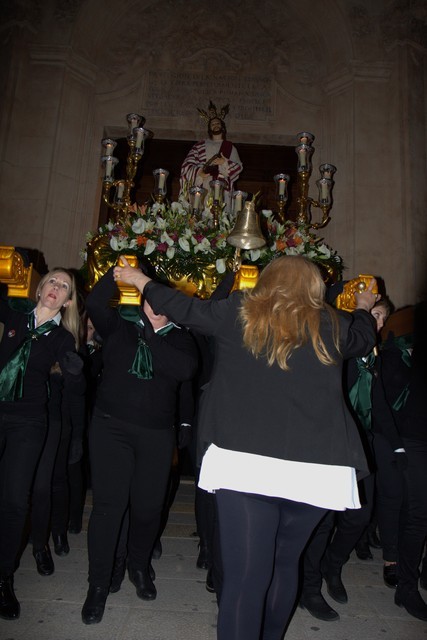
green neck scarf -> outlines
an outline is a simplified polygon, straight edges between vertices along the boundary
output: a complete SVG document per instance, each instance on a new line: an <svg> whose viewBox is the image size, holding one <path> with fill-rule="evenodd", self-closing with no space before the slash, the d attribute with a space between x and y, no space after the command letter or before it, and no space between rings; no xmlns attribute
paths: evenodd
<svg viewBox="0 0 427 640"><path fill-rule="evenodd" d="M407 367L411 367L411 356L407 349L413 349L413 335L405 335L394 337L393 342L396 347L401 351L401 357L403 361ZM409 394L409 383L407 383L401 392L392 405L392 408L396 411L400 411L405 405L407 401Z"/></svg>
<svg viewBox="0 0 427 640"><path fill-rule="evenodd" d="M22 398L24 379L31 349L32 341L53 330L58 326L54 320L50 320L35 328L35 314L30 312L28 319L29 326L28 331L20 345L19 345L6 364L0 374L0 401L14 401Z"/></svg>
<svg viewBox="0 0 427 640"><path fill-rule="evenodd" d="M358 377L355 383L349 392L349 397L351 404L365 430L371 430L371 414L372 406L371 397L373 370L375 359L373 351L364 359L360 358L356 358L358 370Z"/></svg>
<svg viewBox="0 0 427 640"><path fill-rule="evenodd" d="M138 339L136 354L132 365L128 372L138 377L138 379L148 380L153 378L153 367L151 351L147 342L142 335L138 333ZM119 305L118 310L121 317L127 321L135 324L141 326L141 316L139 312L140 307L135 305ZM174 324L170 323L157 331L156 334L160 336L165 335L174 328Z"/></svg>

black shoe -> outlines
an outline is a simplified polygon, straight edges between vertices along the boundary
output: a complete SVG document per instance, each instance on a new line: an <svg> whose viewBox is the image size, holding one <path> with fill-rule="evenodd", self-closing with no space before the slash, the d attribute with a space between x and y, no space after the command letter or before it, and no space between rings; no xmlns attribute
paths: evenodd
<svg viewBox="0 0 427 640"><path fill-rule="evenodd" d="M33 549L33 555L35 559L38 573L43 576L48 576L54 573L54 563L51 554L50 549L47 544L44 549L37 551Z"/></svg>
<svg viewBox="0 0 427 640"><path fill-rule="evenodd" d="M54 551L56 555L61 556L65 556L69 554L70 549L66 533L56 534L52 533L52 540L54 544Z"/></svg>
<svg viewBox="0 0 427 640"><path fill-rule="evenodd" d="M162 544L160 538L158 538L155 543L153 549L151 558L156 560L161 558L162 554Z"/></svg>
<svg viewBox="0 0 427 640"><path fill-rule="evenodd" d="M362 560L372 560L373 556L367 543L367 542L363 541L356 544L355 549L356 554L359 559Z"/></svg>
<svg viewBox="0 0 427 640"><path fill-rule="evenodd" d="M340 617L338 613L327 603L322 594L305 595L301 596L299 603L300 607L306 610L315 618L325 621L332 621L339 620Z"/></svg>
<svg viewBox="0 0 427 640"><path fill-rule="evenodd" d="M106 601L108 594L108 588L96 586L89 586L87 596L81 612L82 620L84 624L96 624L101 621L104 613Z"/></svg>
<svg viewBox="0 0 427 640"><path fill-rule="evenodd" d="M9 575L0 575L0 618L7 620L11 620L18 619L20 615L20 605L15 595L13 587L13 574Z"/></svg>
<svg viewBox="0 0 427 640"><path fill-rule="evenodd" d="M109 591L111 593L115 593L119 591L125 575L126 567L126 557L119 557L121 558L116 557L112 574L110 586Z"/></svg>
<svg viewBox="0 0 427 640"><path fill-rule="evenodd" d="M210 593L215 593L216 591L213 582L212 572L212 568L209 568L207 573L206 582L206 590Z"/></svg>
<svg viewBox="0 0 427 640"><path fill-rule="evenodd" d="M79 534L82 530L82 521L80 520L78 521L70 521L68 528L68 532L71 534Z"/></svg>
<svg viewBox="0 0 427 640"><path fill-rule="evenodd" d="M379 538L375 529L368 529L367 537L369 546L375 549L380 549L382 548L382 544L380 538Z"/></svg>
<svg viewBox="0 0 427 640"><path fill-rule="evenodd" d="M398 585L397 563L383 566L383 579L386 586L390 588L396 588Z"/></svg>
<svg viewBox="0 0 427 640"><path fill-rule="evenodd" d="M348 602L348 598L346 590L342 582L341 577L341 568L337 571L333 572L326 568L324 563L321 569L322 574L327 586L327 590L330 596L337 602L341 604L345 604Z"/></svg>
<svg viewBox="0 0 427 640"><path fill-rule="evenodd" d="M416 590L404 593L397 589L395 595L395 604L406 609L407 612L412 616L421 620L427 621L427 605L422 598L419 592Z"/></svg>
<svg viewBox="0 0 427 640"><path fill-rule="evenodd" d="M157 595L157 591L150 574L150 570L149 567L142 569L135 569L128 566L129 578L132 583L136 588L136 593L138 597L144 600L154 600Z"/></svg>
<svg viewBox="0 0 427 640"><path fill-rule="evenodd" d="M199 554L196 563L197 568L204 569L206 570L210 568L211 564L211 556L207 545L203 544L199 544Z"/></svg>

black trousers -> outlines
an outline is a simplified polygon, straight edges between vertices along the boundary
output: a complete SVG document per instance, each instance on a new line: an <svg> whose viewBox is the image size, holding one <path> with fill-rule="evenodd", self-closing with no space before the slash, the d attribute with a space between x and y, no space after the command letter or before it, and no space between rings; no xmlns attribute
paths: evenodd
<svg viewBox="0 0 427 640"><path fill-rule="evenodd" d="M53 472L57 455L61 434L61 421L49 420L47 435L36 471L34 481L31 499L31 533L33 548L36 551L44 548L48 541L50 533L50 529L52 485Z"/></svg>
<svg viewBox="0 0 427 640"><path fill-rule="evenodd" d="M174 429L150 429L121 421L95 409L89 431L89 444L93 497L93 507L88 528L89 583L96 586L109 587L116 550L124 516L129 505L129 529L128 552L129 563L135 568L144 568L148 566L153 546L159 531L171 466L175 436Z"/></svg>
<svg viewBox="0 0 427 640"><path fill-rule="evenodd" d="M396 465L396 457L390 444L381 434L375 434L373 444L376 464L375 497L379 533L383 549L382 556L385 561L398 562L398 537L400 517L404 490L404 478L403 471Z"/></svg>
<svg viewBox="0 0 427 640"><path fill-rule="evenodd" d="M4 413L0 413L0 574L8 575L14 572L18 564L29 507L30 492L37 464L42 450L46 435L46 416L22 417Z"/></svg>
<svg viewBox="0 0 427 640"><path fill-rule="evenodd" d="M401 517L398 548L399 554L399 583L398 590L402 592L414 591L418 589L419 568L427 532L427 442L403 438L403 442L408 461L408 469L404 472L405 486Z"/></svg>
<svg viewBox="0 0 427 640"><path fill-rule="evenodd" d="M223 583L219 605L218 626L218 640L281 640L293 610L298 588L298 571L300 555L312 531L325 513L324 509L283 499L223 490L216 492L218 511L223 572Z"/></svg>

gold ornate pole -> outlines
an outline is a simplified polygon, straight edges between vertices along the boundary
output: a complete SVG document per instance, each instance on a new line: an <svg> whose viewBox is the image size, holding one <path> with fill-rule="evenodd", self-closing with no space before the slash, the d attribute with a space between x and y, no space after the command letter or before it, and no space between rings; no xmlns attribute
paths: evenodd
<svg viewBox="0 0 427 640"><path fill-rule="evenodd" d="M296 223L299 225L317 229L324 227L330 220L329 212L332 205L331 193L333 185L333 181L332 177L336 170L335 166L328 164L322 164L319 168L321 176L316 182L319 192L319 198L316 200L308 196L309 182L312 171L311 157L314 151L312 144L314 137L311 133L305 132L301 132L298 136L300 143L296 148L296 152L298 157L298 189L297 206L298 204ZM312 223L311 207L320 208L322 211L322 219L320 223Z"/></svg>
<svg viewBox="0 0 427 640"><path fill-rule="evenodd" d="M119 215L126 218L131 205L130 193L134 185L133 179L136 173L138 164L142 157L144 150L144 144L145 140L149 135L149 131L137 125L142 121L146 120L137 114L128 114L127 119L129 124L130 132L128 136L128 141L129 149L126 166L126 178L119 180L114 180L114 169L119 160L112 155L117 144L114 140L107 138L102 140L103 150L103 154L101 160L104 166L103 187L102 196L105 203ZM111 191L114 187L114 196L111 200Z"/></svg>

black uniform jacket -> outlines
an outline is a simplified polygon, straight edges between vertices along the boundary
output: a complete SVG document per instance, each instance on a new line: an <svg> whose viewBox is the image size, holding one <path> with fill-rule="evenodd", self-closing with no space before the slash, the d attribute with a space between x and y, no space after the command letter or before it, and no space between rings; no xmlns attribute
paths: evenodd
<svg viewBox="0 0 427 640"><path fill-rule="evenodd" d="M284 371L276 365L268 366L264 358L255 358L243 347L241 326L238 316L242 293L232 293L228 299L218 301L193 299L154 282L148 282L144 294L156 313L161 313L199 332L215 336L216 353L211 380L204 394L199 422L201 437L206 444L213 443L222 448L295 461L349 466L361 470L367 470L366 460L356 426L346 406L342 386L342 366L344 358L366 355L373 347L376 339L375 323L370 313L362 310L351 313L339 312L340 340L340 353L336 352L333 346L329 316L324 312L321 329L322 337L336 360L336 365L326 366L320 363L309 343L294 351L290 359L290 371Z"/></svg>

